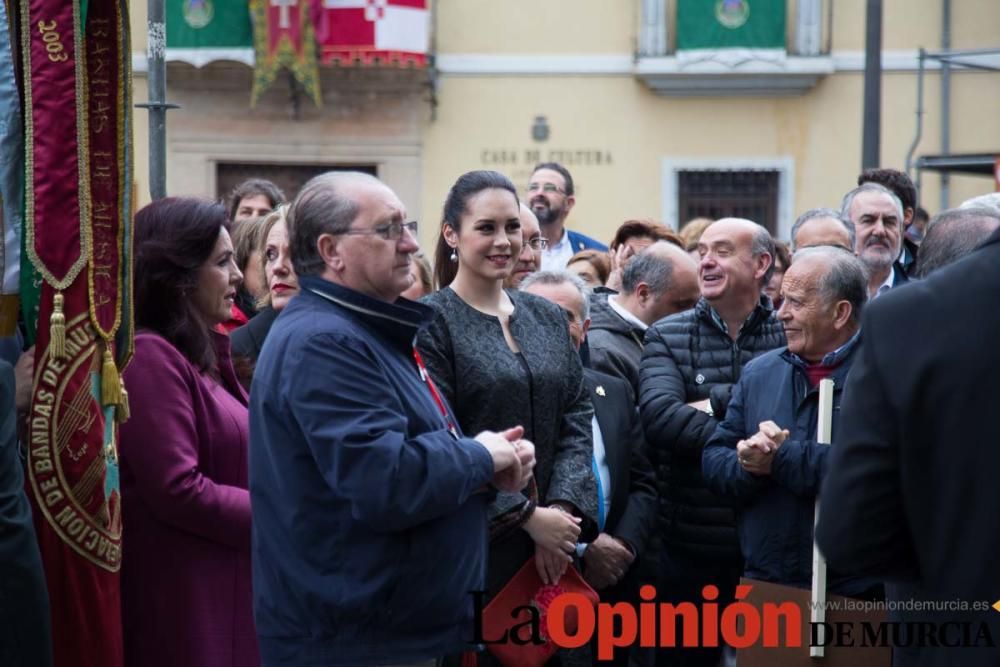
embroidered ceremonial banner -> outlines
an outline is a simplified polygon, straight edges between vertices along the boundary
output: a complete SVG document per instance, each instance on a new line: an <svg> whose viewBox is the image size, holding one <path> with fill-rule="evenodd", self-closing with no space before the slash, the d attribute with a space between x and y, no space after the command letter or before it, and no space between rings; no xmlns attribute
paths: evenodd
<svg viewBox="0 0 1000 667"><path fill-rule="evenodd" d="M4 2L0 0L0 336L14 336L17 322L22 225L23 195L23 130L20 108L21 104L14 64L13 42L10 23Z"/></svg>
<svg viewBox="0 0 1000 667"><path fill-rule="evenodd" d="M322 64L385 64L425 66L427 62L430 18L426 0L313 0L320 5L315 23Z"/></svg>
<svg viewBox="0 0 1000 667"><path fill-rule="evenodd" d="M124 289L131 276L122 274L126 265L126 228L131 224L130 189L130 165L126 160L127 120L131 106L126 104L131 84L127 31L115 29L122 24L116 1L92 3L88 14L85 41L86 68L83 73L87 118L87 150L89 157L89 170L81 181L81 196L89 205L89 225L91 240L88 257L89 296L91 319L97 333L104 342L102 353L102 405L123 405L122 386L113 352L113 339L122 322ZM130 350L126 350L121 360L126 363Z"/></svg>
<svg viewBox="0 0 1000 667"><path fill-rule="evenodd" d="M743 49L772 49L785 50L786 14L786 0L677 0L677 50L738 48Z"/></svg>
<svg viewBox="0 0 1000 667"><path fill-rule="evenodd" d="M165 4L166 44L165 56L168 61L182 61L199 67L216 60L238 61L248 65L253 65L253 39L250 13L247 0L170 0Z"/></svg>
<svg viewBox="0 0 1000 667"><path fill-rule="evenodd" d="M120 372L131 353L132 320L128 280L131 276L131 195L130 54L126 0L84 0L49 0L24 0L20 21L24 81L26 170L26 254L43 276L39 314L42 324L37 333L33 395L29 418L28 477L51 604L55 666L121 667L123 651L120 609L121 515L115 424L126 416L127 404L121 390Z"/></svg>
<svg viewBox="0 0 1000 667"><path fill-rule="evenodd" d="M28 476L35 513L35 524L48 585L51 611L55 667L121 667L123 663L119 573L122 543L118 466L113 449L104 443L113 440L115 428L114 408L100 406L100 344L88 314L86 281L80 280L63 293L67 315L66 344L67 359L54 358L50 353L47 329L39 328L36 350L34 391L29 416ZM42 312L52 308L53 288L43 285Z"/></svg>
<svg viewBox="0 0 1000 667"><path fill-rule="evenodd" d="M261 94L273 83L281 67L288 69L317 106L322 106L316 55L316 43L312 17L309 8L309 0L249 0L253 18L255 58L256 62L251 100L251 106L255 106Z"/></svg>
<svg viewBox="0 0 1000 667"><path fill-rule="evenodd" d="M29 0L24 6L22 28L23 65L26 79L25 90L26 179L24 232L27 240L25 247L31 262L46 282L57 290L49 319L52 355L61 357L65 326L62 291L69 287L85 265L90 242L89 231L85 223L88 213L84 199L79 196L79 169L81 159L86 160L86 137L81 145L78 129L84 126L84 104L78 86L82 81L83 64L80 49L83 36L79 1Z"/></svg>

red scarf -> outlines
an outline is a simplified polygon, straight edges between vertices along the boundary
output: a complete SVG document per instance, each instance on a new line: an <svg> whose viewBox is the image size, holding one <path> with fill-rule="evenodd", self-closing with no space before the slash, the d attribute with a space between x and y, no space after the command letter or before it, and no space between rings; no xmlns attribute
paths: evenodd
<svg viewBox="0 0 1000 667"><path fill-rule="evenodd" d="M840 364L838 363L833 365L827 366L820 363L815 364L806 364L805 371L811 387L817 387L820 381L829 377Z"/></svg>

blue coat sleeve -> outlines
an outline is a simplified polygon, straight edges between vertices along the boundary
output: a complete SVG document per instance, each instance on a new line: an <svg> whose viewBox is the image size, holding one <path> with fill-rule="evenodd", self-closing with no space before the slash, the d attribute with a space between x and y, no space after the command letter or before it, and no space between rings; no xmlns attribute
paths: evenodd
<svg viewBox="0 0 1000 667"><path fill-rule="evenodd" d="M353 518L375 529L393 533L457 511L474 493L493 478L493 460L484 446L469 438L455 439L442 424L441 429L409 435L409 401L415 397L400 396L391 387L383 362L365 341L348 336L324 334L308 338L296 360L300 368L284 375L297 380L284 388L293 414L309 440L308 444L319 470L329 487L351 504ZM330 374L316 374L315 368L336 369Z"/></svg>
<svg viewBox="0 0 1000 667"><path fill-rule="evenodd" d="M799 496L814 496L818 494L821 482L826 473L828 457L831 445L821 444L814 440L786 440L776 452L772 467L772 480Z"/></svg>
<svg viewBox="0 0 1000 667"><path fill-rule="evenodd" d="M742 380L734 387L724 420L720 422L706 444L702 454L702 473L708 487L717 493L739 499L748 499L754 497L767 487L769 481L767 477L753 475L744 470L739 463L736 448L738 442L751 434L746 423L746 407L744 401L745 382Z"/></svg>

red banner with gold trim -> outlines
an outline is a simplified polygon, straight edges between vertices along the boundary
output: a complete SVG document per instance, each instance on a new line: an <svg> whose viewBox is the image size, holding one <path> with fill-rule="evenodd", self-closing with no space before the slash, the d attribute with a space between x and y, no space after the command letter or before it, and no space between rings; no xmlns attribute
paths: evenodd
<svg viewBox="0 0 1000 667"><path fill-rule="evenodd" d="M125 0L22 0L20 31L24 77L26 169L25 233L28 259L43 277L36 348L34 389L29 417L28 476L51 603L55 666L121 667L123 659L119 572L122 552L121 511L116 443L117 423L128 415L119 374L131 355L133 329L130 303L131 243L130 51Z"/></svg>
<svg viewBox="0 0 1000 667"><path fill-rule="evenodd" d="M89 245L84 204L79 197L80 158L85 159L85 143L81 145L77 127L84 123L81 88L83 67L81 48L83 36L80 1L31 0L23 6L21 32L25 75L26 192L24 228L28 258L47 283L58 290L67 289L86 264L85 248ZM62 354L60 347L64 330L63 297L57 294L50 317L51 337L57 357Z"/></svg>

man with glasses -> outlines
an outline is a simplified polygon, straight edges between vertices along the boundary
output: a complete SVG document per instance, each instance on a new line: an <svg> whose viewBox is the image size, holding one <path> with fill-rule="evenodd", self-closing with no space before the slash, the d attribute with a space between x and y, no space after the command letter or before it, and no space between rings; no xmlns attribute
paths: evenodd
<svg viewBox="0 0 1000 667"><path fill-rule="evenodd" d="M530 178L527 190L527 199L532 211L541 225L542 235L548 239L548 248L544 251L541 269L558 270L564 269L573 255L582 250L589 249L608 251L607 246L581 233L566 229L565 222L575 203L573 179L570 173L563 165L553 162L547 162L536 165Z"/></svg>
<svg viewBox="0 0 1000 667"><path fill-rule="evenodd" d="M302 291L277 317L257 363L250 401L250 489L253 515L253 578L255 618L263 664L433 665L438 658L465 650L473 626L472 591L485 589L489 490L521 491L527 483L534 465L534 447L522 439L522 427L465 437L427 373L412 343L434 313L428 306L398 298L411 283L410 262L418 248L415 222L406 222L405 209L395 193L372 176L351 171L320 174L305 185L288 213L290 250Z"/></svg>
<svg viewBox="0 0 1000 667"><path fill-rule="evenodd" d="M548 239L542 236L540 227L536 216L526 204L522 202L519 208L519 218L521 225L523 244L518 260L510 276L505 282L505 287L518 288L523 280L528 276L541 269L543 252L548 246Z"/></svg>

